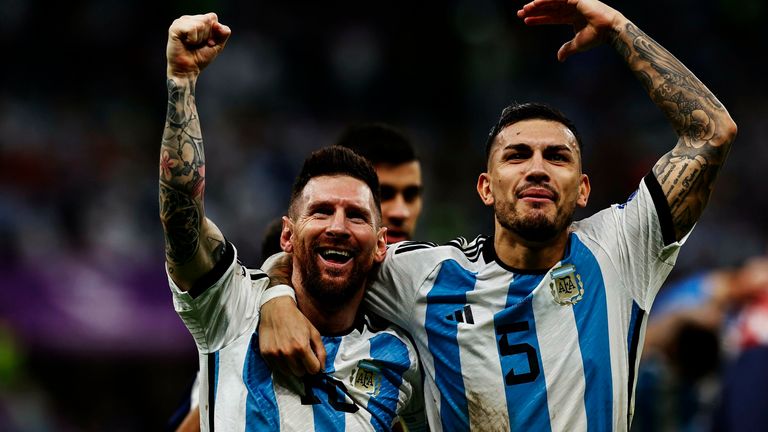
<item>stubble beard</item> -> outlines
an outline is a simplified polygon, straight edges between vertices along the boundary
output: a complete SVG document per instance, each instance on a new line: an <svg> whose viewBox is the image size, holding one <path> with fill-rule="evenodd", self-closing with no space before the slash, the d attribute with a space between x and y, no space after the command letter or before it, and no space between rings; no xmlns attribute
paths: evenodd
<svg viewBox="0 0 768 432"><path fill-rule="evenodd" d="M523 239L532 242L539 243L551 241L568 228L572 222L575 211L575 203L569 206L557 209L555 216L551 219L543 212L539 211L531 212L534 214L521 214L513 203L500 203L496 202L494 205L494 210L496 218L502 227L513 232Z"/></svg>
<svg viewBox="0 0 768 432"><path fill-rule="evenodd" d="M331 269L326 269L325 273L331 276L331 280L324 277L316 258L317 242L309 246L296 256L299 266L299 271L305 291L311 296L313 300L325 309L330 311L342 309L361 290L372 267L372 263L361 259L367 255L365 251L353 250L353 267L347 279L339 278L341 274Z"/></svg>

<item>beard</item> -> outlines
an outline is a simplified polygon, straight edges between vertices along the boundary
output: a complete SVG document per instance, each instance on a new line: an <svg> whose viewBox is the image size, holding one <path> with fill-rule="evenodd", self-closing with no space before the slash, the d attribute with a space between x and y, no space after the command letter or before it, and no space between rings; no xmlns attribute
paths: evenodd
<svg viewBox="0 0 768 432"><path fill-rule="evenodd" d="M365 281L373 266L373 260L366 258L372 256L371 251L362 251L358 248L351 249L353 267L348 277L343 278L342 273L335 269L329 269L321 270L318 262L315 258L319 247L319 240L315 240L307 248L298 248L296 256L303 287L313 300L328 310L337 310L343 308L364 286ZM340 241L336 246L346 246ZM326 242L325 246L331 246Z"/></svg>
<svg viewBox="0 0 768 432"><path fill-rule="evenodd" d="M512 202L499 203L497 200L493 205L496 218L501 226L513 232L523 239L527 241L539 243L549 241L553 239L563 232L571 224L575 210L575 202L557 209L555 215L551 218L542 212L538 211L533 211L528 214L521 214Z"/></svg>

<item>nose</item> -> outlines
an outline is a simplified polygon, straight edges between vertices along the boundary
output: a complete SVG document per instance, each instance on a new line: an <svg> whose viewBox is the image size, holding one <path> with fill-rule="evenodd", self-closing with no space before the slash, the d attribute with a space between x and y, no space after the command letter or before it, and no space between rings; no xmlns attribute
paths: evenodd
<svg viewBox="0 0 768 432"><path fill-rule="evenodd" d="M349 230L347 226L347 218L344 209L339 209L334 213L329 222L326 232L329 236L336 237L347 237L350 235Z"/></svg>
<svg viewBox="0 0 768 432"><path fill-rule="evenodd" d="M402 222L410 217L410 209L405 201L402 193L397 193L387 206L387 209L384 216L390 220L394 220Z"/></svg>
<svg viewBox="0 0 768 432"><path fill-rule="evenodd" d="M531 157L526 175L526 180L537 183L543 182L549 180L549 176L543 155L538 152Z"/></svg>

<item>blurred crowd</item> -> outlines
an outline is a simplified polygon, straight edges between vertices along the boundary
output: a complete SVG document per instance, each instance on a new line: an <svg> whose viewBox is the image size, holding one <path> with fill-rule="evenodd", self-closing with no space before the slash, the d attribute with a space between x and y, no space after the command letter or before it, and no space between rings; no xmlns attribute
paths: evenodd
<svg viewBox="0 0 768 432"><path fill-rule="evenodd" d="M483 167L485 134L509 101L543 101L558 107L574 119L585 138L585 170L592 178L593 192L588 212L625 199L656 160L674 144L674 133L612 50L602 48L557 64L555 53L568 34L524 27L513 18L518 2L456 0L433 5L393 2L387 4L217 1L174 2L82 1L63 4L35 1L3 0L0 15L0 39L5 65L0 73L0 390L0 430L153 430L169 416L196 366L195 346L173 309L163 267L163 243L157 204L157 159L166 106L164 47L168 24L179 14L213 11L234 30L227 49L196 87L207 156L206 210L247 261L259 264L262 234L268 222L284 210L292 180L307 152L334 141L348 123L382 120L399 126L413 136L424 168L425 210L417 237L442 243L453 233L490 232L486 210L476 197L475 180ZM651 8L638 2L610 2L690 66L727 107L739 126L739 135L706 211L683 251L669 285L724 269L735 269L768 252L768 194L763 180L768 153L768 102L760 26L768 14L768 5L758 0L676 0ZM727 346L746 349L744 326L756 326L757 333L768 331L768 318L745 324L767 300L752 295L728 304L720 318L708 321L712 338L710 351L720 358ZM714 377L711 391L697 388L698 415L708 416L717 402L722 374L734 353L695 377ZM648 349L648 358L678 359L666 348ZM690 304L670 302L670 310L685 310ZM649 377L663 376L651 366Z"/></svg>

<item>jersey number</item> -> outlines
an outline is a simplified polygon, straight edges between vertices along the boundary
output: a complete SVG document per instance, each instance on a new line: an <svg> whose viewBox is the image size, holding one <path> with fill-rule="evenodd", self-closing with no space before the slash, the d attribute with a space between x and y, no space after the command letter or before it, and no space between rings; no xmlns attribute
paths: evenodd
<svg viewBox="0 0 768 432"><path fill-rule="evenodd" d="M513 333L525 332L529 330L529 325L527 321L523 321L510 324L498 325L497 332L501 337L498 342L499 350L501 356L506 356L518 354L526 354L529 366L529 371L525 373L516 374L513 368L505 375L505 381L506 385L513 385L530 382L534 381L540 373L537 353L534 347L527 343L510 344L508 338L508 334Z"/></svg>
<svg viewBox="0 0 768 432"><path fill-rule="evenodd" d="M350 413L355 413L360 409L356 404L346 402L344 395L349 393L343 382L330 377L326 375L315 376L305 376L303 380L304 388L304 394L301 398L302 405L311 405L320 404L321 400L314 393L315 389L324 391L327 394L329 403L334 410Z"/></svg>

